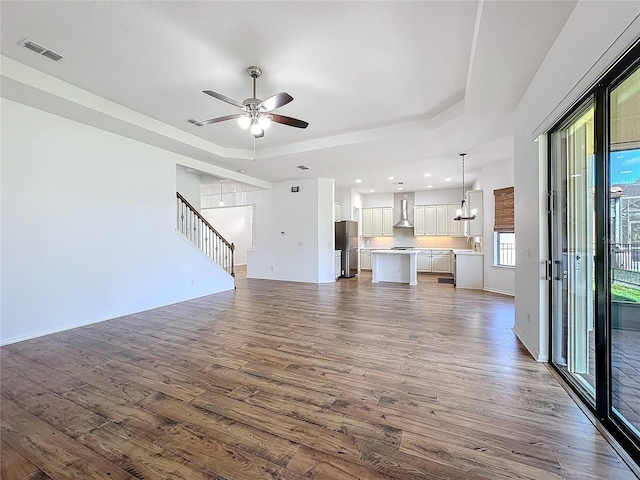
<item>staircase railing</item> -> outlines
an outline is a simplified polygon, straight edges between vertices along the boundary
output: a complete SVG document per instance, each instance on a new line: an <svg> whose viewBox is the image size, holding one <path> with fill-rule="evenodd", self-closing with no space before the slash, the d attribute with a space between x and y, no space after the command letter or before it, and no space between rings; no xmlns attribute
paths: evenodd
<svg viewBox="0 0 640 480"><path fill-rule="evenodd" d="M234 252L235 248L234 244L227 241L180 193L176 191L177 195L177 226L178 230L197 246L210 258L224 269L230 274L235 277L234 268Z"/></svg>

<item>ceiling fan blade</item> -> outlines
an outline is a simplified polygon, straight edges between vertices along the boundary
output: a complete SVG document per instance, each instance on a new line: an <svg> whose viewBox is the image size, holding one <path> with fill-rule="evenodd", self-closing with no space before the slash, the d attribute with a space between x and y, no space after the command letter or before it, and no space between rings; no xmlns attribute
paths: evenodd
<svg viewBox="0 0 640 480"><path fill-rule="evenodd" d="M209 90L205 90L202 92L220 100L240 108L244 108L243 104L224 95Z"/></svg>
<svg viewBox="0 0 640 480"><path fill-rule="evenodd" d="M263 101L258 105L258 109L264 111L269 112L289 103L294 99L287 92L282 92L277 94L270 97Z"/></svg>
<svg viewBox="0 0 640 480"><path fill-rule="evenodd" d="M189 119L188 122L193 124L197 126L204 126L212 124L229 120L236 119L244 115L242 114L234 114L230 115L224 116L201 121L193 119Z"/></svg>
<svg viewBox="0 0 640 480"><path fill-rule="evenodd" d="M271 120L278 123L294 127L301 128L306 128L309 124L306 122L301 120L286 116L275 114L271 114L272 117Z"/></svg>

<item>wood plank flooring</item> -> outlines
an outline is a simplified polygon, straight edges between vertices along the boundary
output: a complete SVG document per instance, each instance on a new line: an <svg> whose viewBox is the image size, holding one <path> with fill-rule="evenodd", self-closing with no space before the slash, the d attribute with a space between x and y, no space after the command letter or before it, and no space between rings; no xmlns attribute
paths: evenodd
<svg viewBox="0 0 640 480"><path fill-rule="evenodd" d="M418 286L371 282L370 272L324 285L246 279L239 268L236 290L2 347L1 353L1 479L284 479L437 479L493 480L510 479L636 479L544 366L534 361L512 333L514 311L513 298L482 292L461 290L437 282L437 276L420 274Z"/></svg>

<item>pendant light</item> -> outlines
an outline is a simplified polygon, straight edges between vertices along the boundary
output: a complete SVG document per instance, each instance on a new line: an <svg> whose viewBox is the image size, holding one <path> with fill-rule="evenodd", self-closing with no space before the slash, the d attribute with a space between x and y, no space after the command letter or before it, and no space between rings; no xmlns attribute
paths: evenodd
<svg viewBox="0 0 640 480"><path fill-rule="evenodd" d="M465 199L465 183L464 162L466 153L460 153L462 161L462 196L461 207L456 211L456 215L453 219L457 221L472 220L476 219L476 209L469 210L468 206Z"/></svg>
<svg viewBox="0 0 640 480"><path fill-rule="evenodd" d="M220 185L220 200L218 204L219 207L223 207L225 205L222 198L223 190L223 183L221 180Z"/></svg>

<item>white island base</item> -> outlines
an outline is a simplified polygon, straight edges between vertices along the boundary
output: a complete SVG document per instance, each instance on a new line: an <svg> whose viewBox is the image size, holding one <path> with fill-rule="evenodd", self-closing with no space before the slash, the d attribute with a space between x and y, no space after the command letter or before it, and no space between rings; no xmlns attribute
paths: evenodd
<svg viewBox="0 0 640 480"><path fill-rule="evenodd" d="M417 285L417 256L419 252L415 250L372 250L371 255L372 283L385 282L407 283L410 285Z"/></svg>

